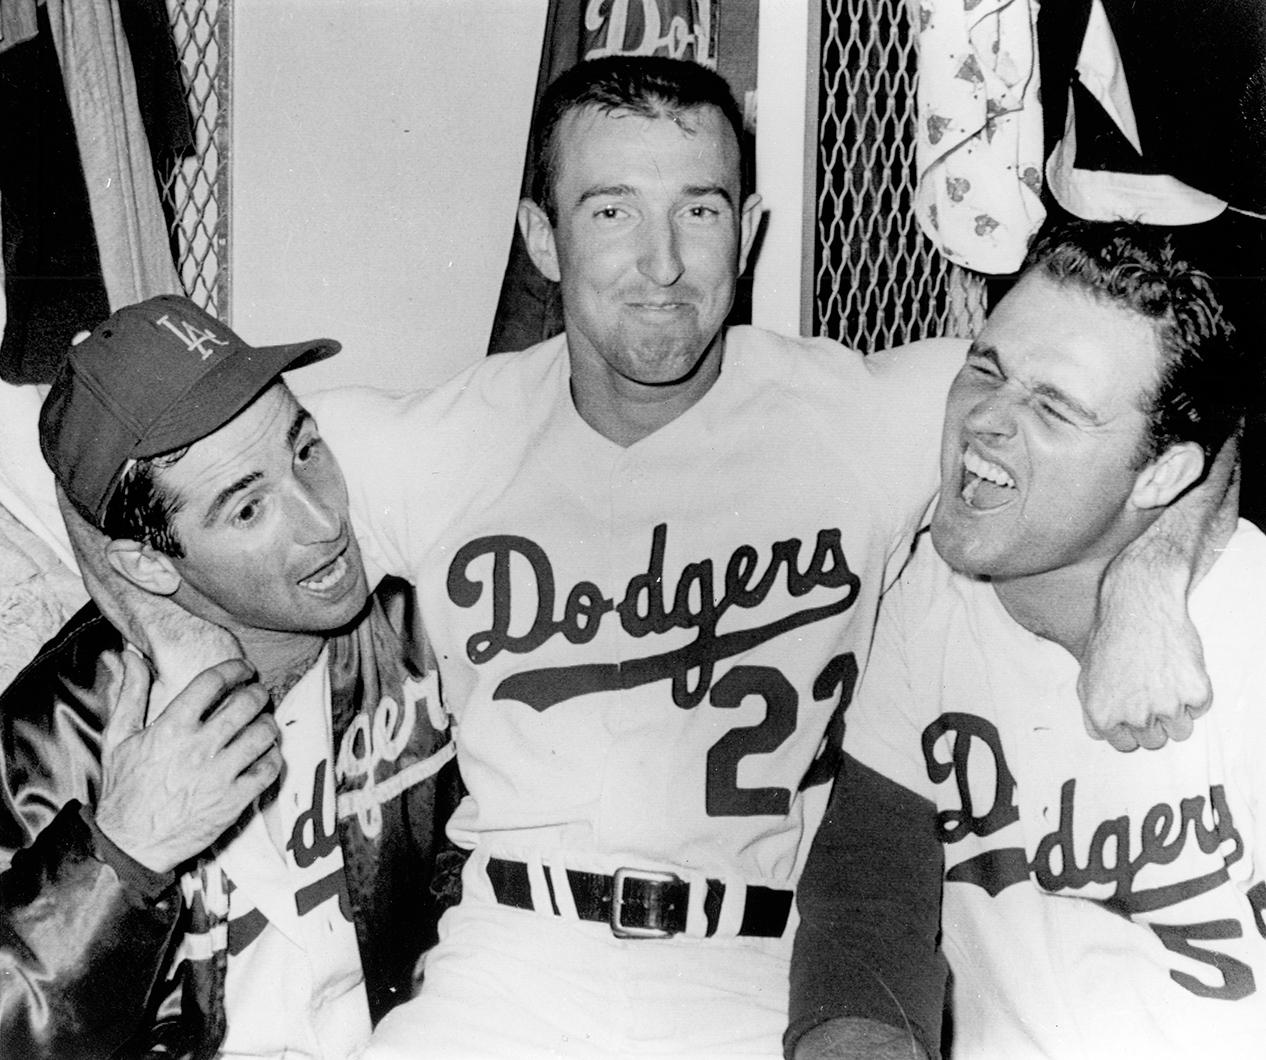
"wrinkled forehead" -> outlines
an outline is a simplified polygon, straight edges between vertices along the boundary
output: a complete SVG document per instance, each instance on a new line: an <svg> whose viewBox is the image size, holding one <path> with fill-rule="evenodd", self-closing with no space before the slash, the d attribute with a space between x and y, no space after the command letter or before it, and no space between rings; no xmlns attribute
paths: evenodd
<svg viewBox="0 0 1266 1060"><path fill-rule="evenodd" d="M215 491L222 484L262 473L272 456L289 446L310 418L282 379L278 377L236 415L221 427L176 453L162 455L154 459L156 477L163 487L186 502L192 502L208 490Z"/></svg>
<svg viewBox="0 0 1266 1060"><path fill-rule="evenodd" d="M996 359L1004 372L1031 387L1056 387L1070 394L1080 394L1087 405L1145 404L1158 381L1164 359L1155 323L1132 308L1083 285L1061 281L1038 271L1025 274L998 304L972 348Z"/></svg>
<svg viewBox="0 0 1266 1060"><path fill-rule="evenodd" d="M289 432L291 420L303 413L302 407L282 378L278 376L234 416L222 426L191 445L189 449L191 455L215 451L225 453L236 451L248 451L252 443Z"/></svg>

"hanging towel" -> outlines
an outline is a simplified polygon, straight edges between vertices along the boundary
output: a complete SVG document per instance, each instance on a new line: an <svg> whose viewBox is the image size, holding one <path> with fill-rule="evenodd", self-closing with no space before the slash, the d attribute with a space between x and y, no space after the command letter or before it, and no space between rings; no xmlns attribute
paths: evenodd
<svg viewBox="0 0 1266 1060"><path fill-rule="evenodd" d="M0 51L34 38L38 32L36 0L5 0L0 6Z"/></svg>
<svg viewBox="0 0 1266 1060"><path fill-rule="evenodd" d="M921 228L943 254L957 264L985 273L1011 273L1021 265L1029 241L1046 216L1041 203L1043 140L1036 47L1037 0L909 0L918 42L918 69L915 209Z"/></svg>
<svg viewBox="0 0 1266 1060"><path fill-rule="evenodd" d="M110 312L73 120L45 8L38 8L38 34L0 52L0 225L3 229L3 256L8 315L0 342L0 379L14 383L51 382L63 361L70 339L77 331L97 326Z"/></svg>
<svg viewBox="0 0 1266 1060"><path fill-rule="evenodd" d="M102 274L112 310L159 294L180 292L158 196L151 157L138 107L133 68L117 7L109 0L46 0L53 37L57 48L77 138L101 260Z"/></svg>

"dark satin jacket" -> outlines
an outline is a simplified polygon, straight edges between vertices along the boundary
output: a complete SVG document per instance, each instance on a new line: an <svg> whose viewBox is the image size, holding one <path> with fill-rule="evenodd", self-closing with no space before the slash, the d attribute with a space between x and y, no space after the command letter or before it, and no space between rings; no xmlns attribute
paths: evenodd
<svg viewBox="0 0 1266 1060"><path fill-rule="evenodd" d="M124 648L120 634L89 604L76 615L0 697L0 868L0 1058L69 1060L76 1057L213 1056L225 1033L224 978L231 933L226 912L206 900L208 880L219 871L208 862L194 863L177 878L156 875L118 851L95 827L90 812L100 785L100 739L108 705L99 657ZM401 645L377 604L354 631L330 641L328 653L335 756L350 728L366 735L389 725L389 754L365 757L367 736L349 736L348 757L368 765L374 784L355 768L336 778L337 832L344 859L345 894L357 933L371 1017L375 1023L395 1004L411 996L416 959L434 941L436 919L454 895L436 897L437 862L459 869L461 856L445 845L444 826L460 792L448 734L431 726L425 701L405 690ZM182 941L201 935L208 944L175 954ZM400 710L408 695L415 709Z"/></svg>

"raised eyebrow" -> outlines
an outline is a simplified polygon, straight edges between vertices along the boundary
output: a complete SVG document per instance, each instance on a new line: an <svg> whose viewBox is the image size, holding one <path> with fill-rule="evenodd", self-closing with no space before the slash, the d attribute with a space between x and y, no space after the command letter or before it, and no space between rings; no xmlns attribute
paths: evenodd
<svg viewBox="0 0 1266 1060"><path fill-rule="evenodd" d="M219 492L209 507L203 521L203 527L210 527L217 519L219 514L235 495L246 489L255 482L263 478L263 472L255 471L243 476Z"/></svg>
<svg viewBox="0 0 1266 1060"><path fill-rule="evenodd" d="M263 472L256 471L247 474L232 483L218 493L209 508L203 522L208 527L213 524L220 513L235 495L246 489L255 482L263 478ZM315 425L315 420L307 410L301 409L296 413L287 431L286 442L287 448L292 448L300 435L309 424Z"/></svg>
<svg viewBox="0 0 1266 1060"><path fill-rule="evenodd" d="M287 433L286 443L287 447L292 448L300 435L309 424L315 426L315 420L307 410L300 408L291 423Z"/></svg>

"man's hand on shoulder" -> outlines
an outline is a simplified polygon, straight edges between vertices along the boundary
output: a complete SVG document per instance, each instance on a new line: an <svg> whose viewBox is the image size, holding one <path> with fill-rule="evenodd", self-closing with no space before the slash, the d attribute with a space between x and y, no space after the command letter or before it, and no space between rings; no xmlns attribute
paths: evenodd
<svg viewBox="0 0 1266 1060"><path fill-rule="evenodd" d="M282 764L277 723L267 711L268 697L248 664L236 658L216 664L195 677L153 724L144 725L150 690L150 674L140 656L125 651L122 661L109 657L117 701L102 737L102 792L94 811L97 826L117 847L140 864L157 873L167 873L212 845L278 777Z"/></svg>
<svg viewBox="0 0 1266 1060"><path fill-rule="evenodd" d="M871 1019L838 1017L820 1024L805 1033L796 1044L793 1060L927 1060L927 1054L915 1038L907 1031Z"/></svg>

